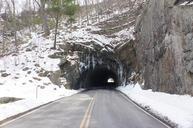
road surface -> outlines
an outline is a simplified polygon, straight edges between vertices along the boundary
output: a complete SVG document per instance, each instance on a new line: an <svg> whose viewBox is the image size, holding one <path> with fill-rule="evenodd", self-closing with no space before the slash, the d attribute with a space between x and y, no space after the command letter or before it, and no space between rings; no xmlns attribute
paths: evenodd
<svg viewBox="0 0 193 128"><path fill-rule="evenodd" d="M159 121L145 113L137 107L126 98L122 94L117 91L111 90L102 90L92 90L83 92L70 97L64 98L60 100L39 109L25 115L0 127L1 128L168 128Z"/></svg>

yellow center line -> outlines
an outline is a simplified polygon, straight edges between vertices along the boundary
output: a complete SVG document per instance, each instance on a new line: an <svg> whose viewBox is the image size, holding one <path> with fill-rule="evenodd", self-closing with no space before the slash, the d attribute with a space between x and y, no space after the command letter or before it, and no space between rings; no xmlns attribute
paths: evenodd
<svg viewBox="0 0 193 128"><path fill-rule="evenodd" d="M81 120L80 128L88 128L89 126L90 121L92 112L94 107L95 97L96 96L94 96L89 104L89 105L84 116L82 122ZM96 95L96 94L95 93L95 95Z"/></svg>

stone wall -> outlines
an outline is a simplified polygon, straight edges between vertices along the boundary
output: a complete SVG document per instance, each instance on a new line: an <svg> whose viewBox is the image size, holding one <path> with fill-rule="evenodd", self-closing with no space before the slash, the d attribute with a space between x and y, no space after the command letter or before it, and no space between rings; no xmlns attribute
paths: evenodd
<svg viewBox="0 0 193 128"><path fill-rule="evenodd" d="M172 93L185 94L189 94L193 95L193 5L179 6L181 5L175 6L174 5L175 0L149 0L142 14L138 19L136 27L136 39L137 37L135 48L136 46L138 62L140 63L140 68L143 74L145 82L145 90L150 88L156 91L160 91Z"/></svg>

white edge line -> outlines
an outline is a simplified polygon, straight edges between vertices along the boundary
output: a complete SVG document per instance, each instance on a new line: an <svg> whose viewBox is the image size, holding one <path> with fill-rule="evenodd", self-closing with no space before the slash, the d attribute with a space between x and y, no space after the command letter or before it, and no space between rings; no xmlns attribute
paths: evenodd
<svg viewBox="0 0 193 128"><path fill-rule="evenodd" d="M27 113L15 118L15 119L13 119L2 124L2 125L0 125L0 127L2 127L22 118L25 117L39 110L44 108L57 102L58 100L60 100L61 98L54 101L50 101L51 103L48 102L48 103L45 103L46 105L44 105L42 107L39 107L39 108L35 109L30 112L27 112L27 111L30 111L30 109L29 110L26 110ZM33 109L33 108L30 108ZM65 98L65 97L64 97ZM41 106L41 105L40 105ZM37 106L38 107L38 106ZM35 107L34 107L35 108ZM25 112L25 111L24 111ZM19 114L19 113L18 113ZM17 114L16 115L17 115Z"/></svg>
<svg viewBox="0 0 193 128"><path fill-rule="evenodd" d="M168 128L173 128L171 127L159 119L155 117L151 114L146 111L140 107L135 103L133 102L135 101L131 101L131 99L127 96L125 96L127 95L122 93L122 92L119 92L123 97L134 105L139 109L149 116L155 119Z"/></svg>

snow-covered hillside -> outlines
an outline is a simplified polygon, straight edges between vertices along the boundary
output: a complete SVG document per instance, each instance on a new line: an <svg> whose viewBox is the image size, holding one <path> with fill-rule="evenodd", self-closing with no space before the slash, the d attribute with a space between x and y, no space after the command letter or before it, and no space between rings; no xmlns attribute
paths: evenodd
<svg viewBox="0 0 193 128"><path fill-rule="evenodd" d="M59 69L58 65L60 61L59 59L52 59L47 56L57 51L49 49L51 48L53 43L51 39L47 39L35 33L31 33L31 39L29 39L28 43L24 44L20 48L19 53L15 54L16 53L0 58L0 97L12 97L19 98L23 99L12 103L4 104L0 104L0 120L2 120L13 115L17 114L45 103L55 100L62 97L69 96L78 92L79 91L69 90L65 89L63 86L59 87L59 86L53 84L48 77L50 72L55 71ZM40 77L42 73L43 77Z"/></svg>

